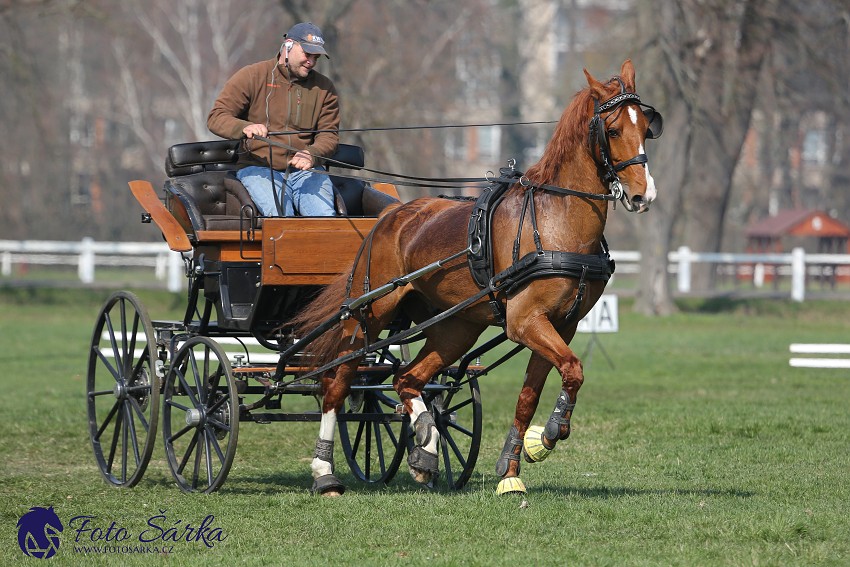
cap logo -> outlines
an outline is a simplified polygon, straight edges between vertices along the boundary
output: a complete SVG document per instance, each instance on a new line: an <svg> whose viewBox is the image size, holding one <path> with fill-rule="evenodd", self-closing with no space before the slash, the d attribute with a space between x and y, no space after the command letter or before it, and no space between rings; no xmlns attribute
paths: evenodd
<svg viewBox="0 0 850 567"><path fill-rule="evenodd" d="M306 41L310 43L312 43L320 45L324 45L324 41L322 37L312 34L307 34L304 39Z"/></svg>

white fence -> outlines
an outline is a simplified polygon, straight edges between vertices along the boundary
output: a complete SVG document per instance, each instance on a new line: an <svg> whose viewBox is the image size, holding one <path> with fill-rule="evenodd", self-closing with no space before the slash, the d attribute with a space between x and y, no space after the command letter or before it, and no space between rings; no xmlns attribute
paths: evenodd
<svg viewBox="0 0 850 567"><path fill-rule="evenodd" d="M80 282L87 284L94 283L96 266L140 266L153 268L157 279L166 282L167 289L174 292L180 291L185 285L184 266L181 254L170 251L165 243L129 243L97 242L88 237L80 241L22 241L0 240L0 274L4 278L11 278L14 264L76 265ZM804 301L808 278L834 278L838 276L850 277L850 254L806 254L802 248L796 248L789 254L743 254L694 252L685 246L668 254L668 272L676 277L678 292L686 294L692 291L692 265L699 263L717 264L739 281L745 277L756 288L762 287L768 277L790 277L792 286L790 297L796 301ZM634 251L612 251L612 257L617 261L617 274L635 274L640 272L641 253Z"/></svg>
<svg viewBox="0 0 850 567"><path fill-rule="evenodd" d="M796 248L790 253L712 253L694 252L684 246L668 254L668 272L676 276L678 292L685 294L692 291L692 265L699 263L707 263L732 268L725 271L737 279L748 279L756 289L763 287L767 276L771 276L775 279L782 277L791 277L791 299L800 302L804 301L807 281L810 277L823 278L850 277L850 254L808 254L801 248ZM621 272L621 263L627 263L625 272L638 272L641 258L640 252L622 252L612 251L611 255L617 262L617 271Z"/></svg>
<svg viewBox="0 0 850 567"><path fill-rule="evenodd" d="M129 267L141 266L153 268L157 279L165 282L168 290L174 292L182 290L185 284L184 265L181 254L170 250L166 243L118 242L97 242L90 238L85 238L80 241L22 241L0 240L0 273L3 278L11 278L13 264L64 265L77 266L77 274L80 281L85 284L94 283L96 266Z"/></svg>

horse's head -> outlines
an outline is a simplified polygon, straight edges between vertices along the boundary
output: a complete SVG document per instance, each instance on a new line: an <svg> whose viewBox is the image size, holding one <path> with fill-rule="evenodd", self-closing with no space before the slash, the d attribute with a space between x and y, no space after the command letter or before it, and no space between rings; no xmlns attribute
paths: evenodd
<svg viewBox="0 0 850 567"><path fill-rule="evenodd" d="M601 178L615 196L622 201L627 210L634 212L645 212L656 197L656 187L649 170L644 145L646 139L656 138L661 135L663 123L661 116L653 107L643 104L635 91L635 71L631 60L626 60L622 66L620 75L603 84L597 80L585 69L592 100L592 113L589 138L590 148Z"/></svg>

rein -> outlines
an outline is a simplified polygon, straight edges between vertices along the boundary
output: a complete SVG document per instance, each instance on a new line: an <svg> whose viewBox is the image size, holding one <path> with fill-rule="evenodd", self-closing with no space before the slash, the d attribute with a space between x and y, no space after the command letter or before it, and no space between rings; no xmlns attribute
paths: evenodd
<svg viewBox="0 0 850 567"><path fill-rule="evenodd" d="M443 178L410 176L363 167L359 170L386 176L390 178L378 178L359 176L334 171L333 176L375 183L389 183L401 186L444 189L455 188L457 183L469 184L502 183L517 183L526 188L543 190L561 194L594 200L616 201L623 196L612 191L606 194L596 194L548 184L532 184L529 179L523 176L518 180L514 178L494 177L489 173L485 177L463 178ZM261 136L254 136L254 138L273 146L292 151L298 151L295 147ZM345 167L349 164L330 158L320 158L324 163ZM328 171L310 168L309 172L327 175L332 175ZM515 160L510 160L511 168L515 164ZM411 181L399 181L395 178L409 180ZM412 182L420 181L429 183Z"/></svg>

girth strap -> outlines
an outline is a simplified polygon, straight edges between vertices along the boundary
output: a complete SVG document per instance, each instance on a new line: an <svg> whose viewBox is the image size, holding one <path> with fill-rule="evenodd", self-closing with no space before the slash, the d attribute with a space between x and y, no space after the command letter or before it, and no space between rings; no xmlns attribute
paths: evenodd
<svg viewBox="0 0 850 567"><path fill-rule="evenodd" d="M599 254L583 254L571 252L544 250L539 253L533 252L527 254L511 267L500 274L506 276L502 281L508 294L514 292L517 288L531 280L543 277L556 276L596 280L608 281L614 270L614 263L606 250ZM505 284L506 279L511 280Z"/></svg>

